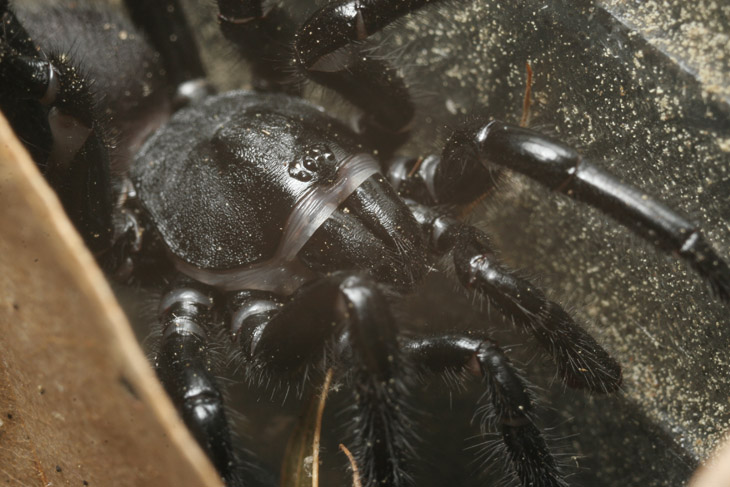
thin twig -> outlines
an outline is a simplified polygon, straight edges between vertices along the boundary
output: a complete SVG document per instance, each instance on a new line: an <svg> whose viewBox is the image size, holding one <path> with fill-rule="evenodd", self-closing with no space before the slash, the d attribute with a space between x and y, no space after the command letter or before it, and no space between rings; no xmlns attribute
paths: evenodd
<svg viewBox="0 0 730 487"><path fill-rule="evenodd" d="M326 401L333 375L333 371L331 367L327 372L320 397L317 412L315 428L313 437L312 472L312 487L318 487L319 469L319 462L320 440L321 435L322 419Z"/></svg>
<svg viewBox="0 0 730 487"><path fill-rule="evenodd" d="M520 126L524 127L528 126L530 117L531 98L532 86L532 80L533 74L531 66L529 62L526 62L526 84L523 105L523 110L522 117L520 122Z"/></svg>
<svg viewBox="0 0 730 487"><path fill-rule="evenodd" d="M359 474L359 471L353 455L343 444L339 444L339 448L345 453L348 458L350 462L353 473L353 487L362 487L362 485Z"/></svg>

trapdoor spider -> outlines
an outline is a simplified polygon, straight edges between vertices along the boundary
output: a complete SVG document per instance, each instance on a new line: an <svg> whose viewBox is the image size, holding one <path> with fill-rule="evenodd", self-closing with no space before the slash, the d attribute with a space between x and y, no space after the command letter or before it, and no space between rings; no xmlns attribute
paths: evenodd
<svg viewBox="0 0 730 487"><path fill-rule="evenodd" d="M454 131L440 156L406 157L393 155L413 122L414 106L398 70L360 47L362 41L428 1L335 3L320 9L298 28L283 9L251 1L218 0L220 29L252 65L259 91L212 94L182 12L175 0L155 4L126 0L131 19L81 3L19 22L5 0L0 56L0 105L65 205L66 210L101 263L114 277L163 283L166 287L159 304L160 343L156 359L157 373L191 431L228 485L247 485L244 456L234 448L219 386L210 371L209 342L224 325L243 358L247 377L299 384L313 371L334 365L354 391L350 445L366 485L408 485L413 443L407 393L417 372L478 377L485 391L480 410L482 427L499 431L505 456L522 485L566 486L563 472L534 423L532 394L500 348L483 330L420 337L403 334L390 308L403 295L415 292L431 265L443 259L463 287L482 296L545 349L566 385L593 393L611 393L621 385L621 367L563 308L499 261L486 233L457 219L451 209L473 202L494 186L504 168L524 174L551 189L598 208L657 247L687 261L722 300L730 299L730 271L691 222L629 185L616 180L564 143L517 126L479 118ZM353 130L296 96L305 77L336 91L364 112Z"/></svg>

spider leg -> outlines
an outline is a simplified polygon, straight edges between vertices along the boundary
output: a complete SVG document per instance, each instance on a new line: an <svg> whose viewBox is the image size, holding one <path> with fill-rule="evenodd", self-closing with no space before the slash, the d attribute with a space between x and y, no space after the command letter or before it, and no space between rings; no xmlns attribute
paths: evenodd
<svg viewBox="0 0 730 487"><path fill-rule="evenodd" d="M113 206L108 156L104 138L98 124L89 84L66 55L46 55L38 49L7 3L3 2L1 6L3 27L0 33L0 84L4 88L0 96L0 106L15 117L10 117L15 129L28 123L27 117L33 120L47 116L53 146L50 154L45 154L48 163L43 168L49 182L56 190L67 212L92 250L99 253L109 247L113 233L112 210ZM33 156L41 156L36 150Z"/></svg>
<svg viewBox="0 0 730 487"><path fill-rule="evenodd" d="M374 133L371 138L389 136L396 143L401 142L396 135L407 132L415 111L413 103L402 75L387 62L368 53L361 46L362 42L394 21L430 3L430 0L410 0L400 1L376 0L349 0L328 5L315 12L298 31L294 40L295 60L299 69L312 80L337 91L366 114L363 127Z"/></svg>
<svg viewBox="0 0 730 487"><path fill-rule="evenodd" d="M351 446L367 486L372 487L376 485L406 486L407 476L404 470L404 459L409 449L407 438L408 424L403 404L406 393L403 378L405 368L396 337L396 329L385 298L374 282L363 275L341 272L317 280L300 289L280 310L276 310L271 300L267 301L256 295L248 294L239 299L239 307L232 325L241 338L242 349L255 370L290 380L306 376L309 367L325 358L326 345L334 340L335 356L346 356L351 364L356 404L353 408L352 430L355 437Z"/></svg>
<svg viewBox="0 0 730 487"><path fill-rule="evenodd" d="M533 335L543 347L551 355L560 375L570 387L587 389L593 392L612 392L618 389L622 381L621 367L595 339L579 325L572 318L560 305L547 299L541 290L529 282L520 278L499 262L489 244L487 236L475 227L468 226L431 208L409 201L412 211L430 239L433 248L438 254L452 251L456 274L463 286L481 293L506 316L512 318L516 324Z"/></svg>
<svg viewBox="0 0 730 487"><path fill-rule="evenodd" d="M162 298L160 305L159 321L162 328L162 336L155 362L157 374L188 428L214 465L229 487L242 486L237 468L240 463L234 452L230 431L219 388L211 372L211 361L208 351L208 331L213 324L213 299L207 294L193 287L176 287Z"/></svg>
<svg viewBox="0 0 730 487"><path fill-rule="evenodd" d="M254 83L257 88L278 90L297 95L300 87L291 79L292 71L290 61L292 55L289 43L297 28L289 15L279 4L264 5L263 0L218 0L220 29L224 36L237 47L240 53L251 65L254 76Z"/></svg>
<svg viewBox="0 0 730 487"><path fill-rule="evenodd" d="M486 388L485 394L486 404L480 409L482 433L489 429L499 429L504 443L510 464L517 474L523 486L542 487L563 487L567 485L563 479L558 466L538 428L533 423L531 417L533 406L527 386L514 369L509 360L496 344L488 339L461 335L447 335L429 338L405 339L402 349L413 363L424 367L433 373L440 374L447 371L468 372L482 379Z"/></svg>
<svg viewBox="0 0 730 487"><path fill-rule="evenodd" d="M131 255L141 249L141 231L135 213L121 207L129 192L124 180L117 185L112 182L110 152L113 148L108 121L94 98L91 78L64 52L47 53L37 45L5 1L0 3L3 27L0 33L0 105L48 181L53 186L67 213L86 243L106 270L123 279L130 275L132 264Z"/></svg>
<svg viewBox="0 0 730 487"><path fill-rule="evenodd" d="M167 78L177 89L175 100L175 106L179 107L206 97L214 92L212 86L205 80L206 74L193 36L178 0L156 1L152 2L144 0L124 0L132 20L147 36L155 48L161 55Z"/></svg>
<svg viewBox="0 0 730 487"><path fill-rule="evenodd" d="M266 80L286 91L297 93L295 74L302 75L322 85L335 90L367 115L360 121L369 138L383 151L389 151L404 140L414 114L414 106L402 75L385 60L372 55L362 48L362 42L399 18L436 0L412 0L392 2L387 0L350 0L325 6L316 12L297 30L288 15L277 5L264 10L262 0L218 0L221 28L224 34L253 65L255 71Z"/></svg>
<svg viewBox="0 0 730 487"><path fill-rule="evenodd" d="M418 168L414 177L409 177L411 163L398 160L391 168L391 177L397 185L402 184L405 195L424 202L461 203L472 201L487 189L503 167L521 173L550 188L595 207L624 225L659 249L677 256L684 260L708 281L713 292L723 301L730 302L730 269L705 239L698 226L636 188L615 178L603 170L584 160L577 151L560 142L529 129L494 121L485 124L456 131L448 141L441 158L430 158Z"/></svg>

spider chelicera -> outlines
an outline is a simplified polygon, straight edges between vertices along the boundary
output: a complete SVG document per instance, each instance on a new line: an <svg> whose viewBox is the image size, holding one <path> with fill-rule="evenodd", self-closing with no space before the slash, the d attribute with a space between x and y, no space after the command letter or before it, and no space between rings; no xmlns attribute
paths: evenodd
<svg viewBox="0 0 730 487"><path fill-rule="evenodd" d="M301 382L309 369L335 364L354 391L351 447L366 484L405 485L411 448L407 393L417 369L437 374L459 372L481 378L486 392L482 405L483 423L502 434L505 456L523 485L565 485L562 472L530 416L534 405L526 385L497 344L483 332L412 337L400 333L390 303L415 290L431 265L442 256L464 287L478 293L546 349L566 385L602 394L616 390L621 382L621 367L557 304L498 261L485 233L456 219L449 209L474 201L492 187L503 167L525 174L552 189L599 208L663 250L679 254L706 279L719 297L728 299L730 272L694 225L637 190L610 177L566 145L527 129L482 119L456 130L440 155L418 158L393 156L412 123L413 105L400 75L388 63L359 49L358 42L427 2L344 3L325 7L298 28L278 6L264 11L260 3L219 1L221 29L251 63L262 91L211 94L181 11L175 2L153 5L127 0L133 26L115 13L80 7L27 21L28 35L5 1L0 76L3 108L61 198L72 219L110 273L124 280L132 276L166 283L159 308L160 342L156 360L158 374L187 424L229 485L246 484L242 455L234 450L218 385L209 370L208 341L224 323L244 358L250 375L264 374L284 383ZM337 91L364 112L355 132L296 96L293 72Z"/></svg>

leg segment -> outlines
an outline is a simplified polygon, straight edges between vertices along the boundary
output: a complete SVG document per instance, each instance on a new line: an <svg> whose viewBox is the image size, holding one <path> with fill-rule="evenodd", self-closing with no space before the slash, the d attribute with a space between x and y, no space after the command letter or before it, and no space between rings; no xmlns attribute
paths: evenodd
<svg viewBox="0 0 730 487"><path fill-rule="evenodd" d="M454 372L467 372L482 378L486 387L484 408L480 408L482 432L496 427L501 433L510 463L517 474L523 486L557 487L566 485L555 460L551 455L544 439L532 422L530 417L533 407L527 387L498 346L489 340L455 335L432 338L407 340L402 348L413 363L424 366L433 373Z"/></svg>
<svg viewBox="0 0 730 487"><path fill-rule="evenodd" d="M290 59L292 55L289 43L295 32L295 25L287 13L278 5L272 4L265 9L262 0L218 0L220 28L224 36L237 47L242 56L251 64L254 74L254 83L257 88L279 90L292 94L297 94L300 88L290 79L293 72Z"/></svg>
<svg viewBox="0 0 730 487"><path fill-rule="evenodd" d="M366 127L393 134L406 131L414 113L414 107L402 76L386 62L367 54L357 45L399 18L428 4L432 0L410 0L400 1L376 0L351 0L329 5L316 12L297 32L294 45L297 65L308 77L321 84L339 92L367 114Z"/></svg>
<svg viewBox="0 0 730 487"><path fill-rule="evenodd" d="M123 184L113 185L110 168L111 139L120 128L123 115L116 113L117 125L104 114L109 107L100 106L99 99L110 99L103 86L110 80L102 81L100 73L89 75L72 61L68 46L62 43L57 53L47 54L38 46L5 2L0 4L3 26L0 32L0 106L50 184L54 187L67 213L105 269L123 278L128 276L131 266L130 254L139 251L141 233L134 214L126 211L115 212L115 206L121 205L122 199L115 201L115 193L124 198L128 193ZM84 20L96 19L96 10L84 10L63 19L72 25L84 25ZM35 33L40 36L47 19L40 20L36 17L29 21ZM91 51L80 48L75 51L82 58ZM106 45L110 35L99 37L100 44ZM118 148L114 153L119 160L123 150ZM148 59L145 52L138 55L139 59ZM106 73L112 79L117 73Z"/></svg>
<svg viewBox="0 0 730 487"><path fill-rule="evenodd" d="M290 18L279 6L273 6L264 11L262 0L218 0L221 28L224 36L237 45L242 54L254 66L254 71L269 83L260 87L280 89L292 93L299 92L294 74L299 74L338 92L367 115L361 120L362 128L381 151L389 151L403 141L414 114L414 107L403 78L389 63L370 54L361 46L362 42L395 20L436 0L409 0L393 2L386 0L351 0L326 6L314 13L304 25L297 30Z"/></svg>
<svg viewBox="0 0 730 487"><path fill-rule="evenodd" d="M730 268L716 253L695 225L639 190L618 180L599 168L587 162L573 149L557 141L528 129L509 125L494 120L488 124L457 131L447 143L442 158L431 158L409 177L413 163L401 159L391 166L391 179L403 188L403 193L422 202L461 203L472 201L482 194L503 167L525 175L550 188L595 207L615 219L658 248L682 258L709 282L714 293L725 301L730 301Z"/></svg>
<svg viewBox="0 0 730 487"><path fill-rule="evenodd" d="M561 376L570 387L587 389L593 392L613 392L620 386L622 378L620 365L581 327L556 303L548 300L540 290L527 281L517 277L499 262L489 245L487 236L477 229L463 224L428 207L415 203L409 203L414 214L429 236L435 252L442 253L452 250L457 277L467 289L474 289L483 295L505 315L509 317L524 330L529 331L550 354Z"/></svg>
<svg viewBox="0 0 730 487"><path fill-rule="evenodd" d="M208 335L206 330L212 325L212 298L200 291L190 287L179 287L164 296L160 305L160 322L162 326L162 339L155 362L156 369L161 381L191 432L210 459L229 487L242 486L237 469L239 462L234 454L229 427L223 405L223 399L211 372L211 366L207 351Z"/></svg>
<svg viewBox="0 0 730 487"><path fill-rule="evenodd" d="M348 273L338 273L305 286L278 311L272 303L252 294L239 296L238 323L234 323L241 336L243 349L256 370L261 368L280 376L301 377L312 365L321 363L324 358L327 343L334 339L336 355L345 356L348 362L354 364L352 371L355 393L355 403L352 429L355 436L353 450L367 486L383 485L394 486L405 486L407 476L404 470L404 457L408 450L407 434L409 422L404 414L403 402L406 393L403 381L404 369L388 304L376 286L369 278Z"/></svg>
<svg viewBox="0 0 730 487"><path fill-rule="evenodd" d="M176 95L176 105L183 105L204 97L213 91L205 81L206 74L201 61L195 41L178 0L170 0L150 2L145 0L124 0L133 21L147 36L157 51L161 54L168 80L178 91Z"/></svg>
<svg viewBox="0 0 730 487"><path fill-rule="evenodd" d="M88 83L66 56L47 56L37 49L5 1L2 16L4 29L0 33L0 86L4 87L0 95L0 107L13 113L13 127L25 136L33 125L49 127L48 135L54 143L49 154L33 150L33 155L45 159L40 163L49 182L56 190L66 210L92 251L99 252L109 247L113 235L112 210L113 205L108 155L102 132L96 122L98 118ZM30 135L31 144L37 140L35 134Z"/></svg>

